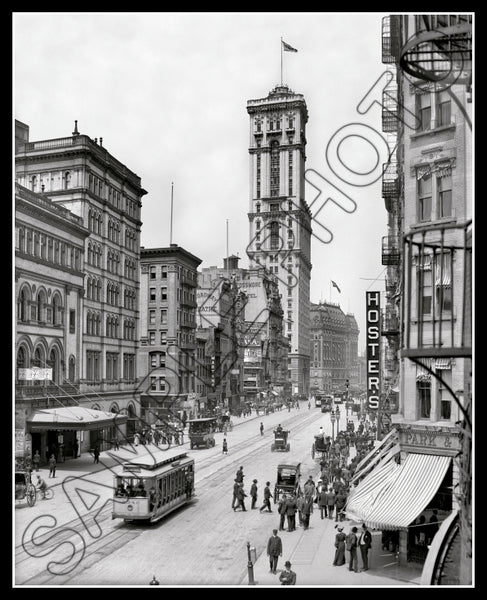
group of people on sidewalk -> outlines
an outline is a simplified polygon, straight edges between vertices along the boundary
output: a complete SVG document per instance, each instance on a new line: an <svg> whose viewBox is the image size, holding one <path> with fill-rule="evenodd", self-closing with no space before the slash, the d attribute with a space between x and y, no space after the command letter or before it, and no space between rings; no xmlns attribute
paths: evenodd
<svg viewBox="0 0 487 600"><path fill-rule="evenodd" d="M367 571L369 567L368 564L368 553L372 543L372 536L364 522L360 535L356 526L351 527L348 535L343 532L344 527L341 525L336 525L337 531L335 538L335 547L336 549L333 564L333 566L341 566L346 564L345 552L349 552L348 561L348 570L354 572ZM362 563L360 570L358 567L358 551L359 549Z"/></svg>

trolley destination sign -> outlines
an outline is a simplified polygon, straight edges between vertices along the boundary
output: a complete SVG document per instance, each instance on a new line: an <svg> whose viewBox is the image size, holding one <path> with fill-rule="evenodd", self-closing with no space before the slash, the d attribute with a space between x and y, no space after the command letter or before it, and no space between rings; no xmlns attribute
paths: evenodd
<svg viewBox="0 0 487 600"><path fill-rule="evenodd" d="M380 395L380 291L366 291L366 360L367 382L367 407L369 411L377 411L379 407Z"/></svg>

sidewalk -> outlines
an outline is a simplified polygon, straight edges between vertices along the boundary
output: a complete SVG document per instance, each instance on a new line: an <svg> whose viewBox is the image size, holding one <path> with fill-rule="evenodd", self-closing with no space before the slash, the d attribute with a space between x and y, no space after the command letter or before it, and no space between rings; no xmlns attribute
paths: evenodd
<svg viewBox="0 0 487 600"><path fill-rule="evenodd" d="M315 510L311 516L309 529L305 531L299 525L294 532L283 531L278 534L281 538L283 546L283 554L278 563L277 574L270 573L268 556L264 547L253 568L255 585L269 587L280 586L279 576L284 567L285 561L289 560L297 577L296 586L331 586L361 587L374 586L416 586L420 585L421 573L408 568L394 565L395 557L391 554L385 558L388 562L378 569L371 561L369 571L356 573L348 571L348 552L346 552L347 563L341 566L333 566L335 551L334 543L336 532L334 520L325 518L321 520L319 511ZM361 524L346 519L343 523L345 534L353 526L361 527ZM240 584L248 585L247 574ZM357 562L361 563L360 555Z"/></svg>

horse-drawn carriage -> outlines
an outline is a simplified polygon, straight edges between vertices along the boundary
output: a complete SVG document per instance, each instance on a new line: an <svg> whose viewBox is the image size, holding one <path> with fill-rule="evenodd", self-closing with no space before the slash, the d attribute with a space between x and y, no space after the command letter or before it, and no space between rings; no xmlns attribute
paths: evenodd
<svg viewBox="0 0 487 600"><path fill-rule="evenodd" d="M220 414L217 418L216 427L216 431L220 432L231 431L232 431L233 427L233 422L231 419L230 415L224 414Z"/></svg>
<svg viewBox="0 0 487 600"><path fill-rule="evenodd" d="M36 488L32 481L31 473L28 471L15 471L15 500L21 500L26 499L28 506L34 506L37 496L36 492Z"/></svg>
<svg viewBox="0 0 487 600"><path fill-rule="evenodd" d="M278 427L274 431L274 441L271 446L271 451L286 451L286 452L290 450L290 445L287 440L289 434L289 430L284 430Z"/></svg>
<svg viewBox="0 0 487 600"><path fill-rule="evenodd" d="M292 464L279 464L277 468L277 478L274 490L274 504L278 501L281 493L292 493L297 497L303 494L300 485L300 463L294 463Z"/></svg>
<svg viewBox="0 0 487 600"><path fill-rule="evenodd" d="M330 447L330 437L321 434L314 436L314 441L311 448L311 456L314 460L316 453L321 453L321 458L326 457L329 451Z"/></svg>

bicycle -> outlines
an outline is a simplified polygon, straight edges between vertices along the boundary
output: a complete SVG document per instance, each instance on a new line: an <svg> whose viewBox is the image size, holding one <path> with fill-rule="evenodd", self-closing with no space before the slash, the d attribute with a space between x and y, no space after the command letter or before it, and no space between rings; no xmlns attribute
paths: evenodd
<svg viewBox="0 0 487 600"><path fill-rule="evenodd" d="M38 487L37 486L36 491L40 496L42 500L48 500L53 498L54 494L53 490L52 489L48 487L44 489L44 490Z"/></svg>

